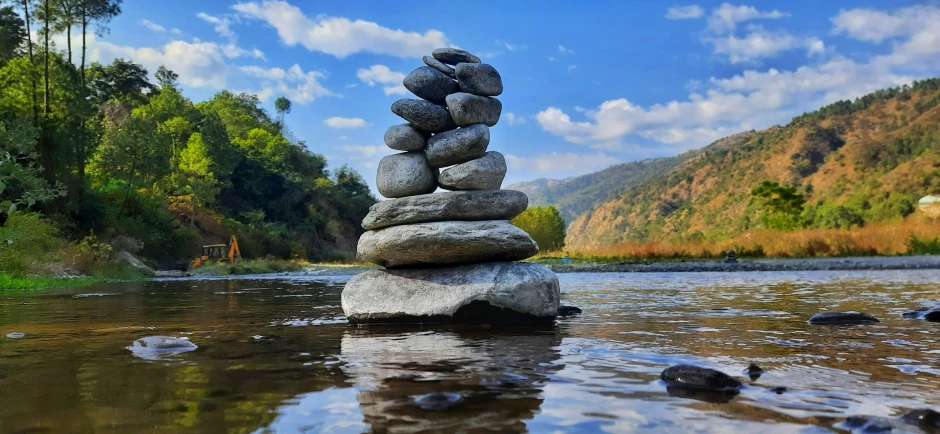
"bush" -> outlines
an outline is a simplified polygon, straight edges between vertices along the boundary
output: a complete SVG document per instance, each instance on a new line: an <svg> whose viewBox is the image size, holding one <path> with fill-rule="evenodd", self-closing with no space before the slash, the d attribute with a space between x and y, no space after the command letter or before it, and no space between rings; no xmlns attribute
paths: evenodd
<svg viewBox="0 0 940 434"><path fill-rule="evenodd" d="M563 249L565 245L565 240L566 234L564 221L556 208L551 206L535 207L528 209L518 216L512 219L511 223L527 232L537 243L541 252L555 251Z"/></svg>
<svg viewBox="0 0 940 434"><path fill-rule="evenodd" d="M59 231L37 213L14 213L9 215L8 219L0 229L0 272L5 272L15 277L27 275L32 271L38 263L55 261L54 251L65 244L55 236Z"/></svg>
<svg viewBox="0 0 940 434"><path fill-rule="evenodd" d="M940 237L932 238L928 238L926 237L922 238L912 235L908 240L909 249L911 254L918 255L927 255L940 254Z"/></svg>

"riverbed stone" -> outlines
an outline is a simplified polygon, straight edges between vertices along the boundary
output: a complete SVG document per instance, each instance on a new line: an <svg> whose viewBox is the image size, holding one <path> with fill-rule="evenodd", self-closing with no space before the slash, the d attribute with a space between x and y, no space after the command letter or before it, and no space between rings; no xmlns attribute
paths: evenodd
<svg viewBox="0 0 940 434"><path fill-rule="evenodd" d="M402 151L417 151L424 150L427 144L427 140L430 135L417 129L410 124L403 124L399 125L394 125L389 128L384 135L384 141L389 148Z"/></svg>
<svg viewBox="0 0 940 434"><path fill-rule="evenodd" d="M398 198L432 193L436 188L437 170L429 165L423 152L405 152L384 157L379 161L376 184L380 194L388 198Z"/></svg>
<svg viewBox="0 0 940 434"><path fill-rule="evenodd" d="M916 425L926 430L933 430L936 432L940 432L940 412L930 409L916 409L918 410L913 410L904 415L901 419L910 424Z"/></svg>
<svg viewBox="0 0 940 434"><path fill-rule="evenodd" d="M456 65L460 63L480 63L482 59L464 50L453 48L439 48L432 51L432 57L445 64Z"/></svg>
<svg viewBox="0 0 940 434"><path fill-rule="evenodd" d="M475 124L467 127L441 133L435 135L428 140L426 153L428 160L432 167L438 168L463 163L481 157L485 154L490 140L490 132L488 126L481 124Z"/></svg>
<svg viewBox="0 0 940 434"><path fill-rule="evenodd" d="M458 63L455 69L456 77L459 84L460 91L481 96L499 96L503 91L503 85L500 74L494 67L488 64L476 63Z"/></svg>
<svg viewBox="0 0 940 434"><path fill-rule="evenodd" d="M940 309L933 309L935 310L930 310L924 313L924 319L931 322L940 322Z"/></svg>
<svg viewBox="0 0 940 434"><path fill-rule="evenodd" d="M423 66L415 69L404 78L403 84L406 88L417 96L425 100L438 104L443 104L447 95L454 93L459 92L461 88L456 81L439 71L428 66Z"/></svg>
<svg viewBox="0 0 940 434"><path fill-rule="evenodd" d="M480 158L448 168L440 173L439 182L440 187L450 190L495 190L500 188L507 171L506 161L502 154L494 151L489 151Z"/></svg>
<svg viewBox="0 0 940 434"><path fill-rule="evenodd" d="M428 264L448 264L469 263L485 261L509 261L522 260L535 255L538 251L538 247L534 240L524 231L506 221L446 221L411 224L403 226L393 226L363 234L358 243L357 255L360 260L377 264L389 268L404 266Z"/></svg>
<svg viewBox="0 0 940 434"><path fill-rule="evenodd" d="M460 92L448 95L445 99L448 109L453 120L458 126L463 127L475 124L484 124L490 127L495 126L499 119L502 107L502 103L496 98L475 95L464 92Z"/></svg>
<svg viewBox="0 0 940 434"><path fill-rule="evenodd" d="M558 278L547 267L537 264L513 262L488 262L476 264L446 267L391 270L371 270L353 277L347 284L342 294L342 307L348 319L354 323L385 322L488 322L552 320L558 311L560 296Z"/></svg>
<svg viewBox="0 0 940 434"><path fill-rule="evenodd" d="M134 341L132 345L125 348L131 351L134 356L147 360L160 360L166 357L197 350L198 346L187 339L182 337L160 336L147 336Z"/></svg>
<svg viewBox="0 0 940 434"><path fill-rule="evenodd" d="M436 59L432 56L423 56L422 59L426 65L439 71L451 78L456 79L456 74L454 68L451 67Z"/></svg>
<svg viewBox="0 0 940 434"><path fill-rule="evenodd" d="M846 312L825 312L814 315L807 322L812 325L855 325L879 323L879 320L872 316L867 314L851 311Z"/></svg>
<svg viewBox="0 0 940 434"><path fill-rule="evenodd" d="M419 99L406 99L399 99L391 105L391 111L406 120L414 127L422 131L435 133L452 130L457 127L446 107L427 101Z"/></svg>
<svg viewBox="0 0 940 434"><path fill-rule="evenodd" d="M488 190L484 191L465 191L445 192L407 197L382 201L371 206L369 212L361 224L364 229L373 230L405 224L444 221L509 220L522 213L528 207L528 198L525 193L511 190Z"/></svg>
<svg viewBox="0 0 940 434"><path fill-rule="evenodd" d="M743 386L741 382L717 370L689 365L676 365L668 368L661 373L661 379L671 387L677 387L714 392L724 392L735 391Z"/></svg>

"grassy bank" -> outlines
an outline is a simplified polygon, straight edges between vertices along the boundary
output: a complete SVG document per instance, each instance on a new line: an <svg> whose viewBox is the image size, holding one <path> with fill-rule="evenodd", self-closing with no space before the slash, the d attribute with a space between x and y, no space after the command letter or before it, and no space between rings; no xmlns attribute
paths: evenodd
<svg viewBox="0 0 940 434"><path fill-rule="evenodd" d="M305 266L311 265L304 261L295 261L275 259L253 259L251 260L240 260L233 263L218 263L205 265L191 270L192 274L206 276L242 275L259 274L264 274L301 271Z"/></svg>
<svg viewBox="0 0 940 434"><path fill-rule="evenodd" d="M629 242L619 243L595 249L546 252L535 259L540 262L560 261L564 257L576 262L613 262L633 260L685 260L722 258L727 250L734 250L738 257L802 258L852 256L883 256L940 254L940 221L915 218L900 221L870 224L863 227L846 230L832 229L807 229L792 231L758 230L745 232L729 239L705 240Z"/></svg>

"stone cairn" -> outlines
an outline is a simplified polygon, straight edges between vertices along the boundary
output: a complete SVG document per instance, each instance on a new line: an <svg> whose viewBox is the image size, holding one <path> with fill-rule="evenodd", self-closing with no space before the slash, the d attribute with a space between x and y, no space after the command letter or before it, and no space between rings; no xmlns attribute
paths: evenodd
<svg viewBox="0 0 940 434"><path fill-rule="evenodd" d="M359 274L348 282L342 294L342 308L352 323L441 322L507 322L555 319L559 305L559 282L552 271L541 265L517 262L537 254L538 246L528 234L508 222L528 207L528 197L522 192L500 189L508 167L501 153L488 150L491 128L498 122L503 104L496 98L504 90L501 78L495 68L462 49L442 48L423 58L425 65L414 70L402 81L406 88L422 99L401 99L391 104L391 111L409 123L390 127L383 137L388 147L401 152L382 158L377 169L377 189L388 199L372 206L362 225L368 231L358 240L358 259L385 267ZM434 194L438 187L449 191Z"/></svg>

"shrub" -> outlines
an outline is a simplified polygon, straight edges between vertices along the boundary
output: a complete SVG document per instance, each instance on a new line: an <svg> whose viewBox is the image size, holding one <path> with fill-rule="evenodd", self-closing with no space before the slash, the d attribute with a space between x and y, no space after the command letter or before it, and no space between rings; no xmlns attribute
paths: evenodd
<svg viewBox="0 0 940 434"><path fill-rule="evenodd" d="M556 208L551 206L535 207L528 209L518 216L512 219L511 223L527 232L537 243L541 251L545 252L560 250L564 248L566 234L564 221Z"/></svg>
<svg viewBox="0 0 940 434"><path fill-rule="evenodd" d="M52 252L65 244L56 237L58 230L38 214L34 213L12 213L0 230L0 272L5 272L13 276L23 276L31 272L37 262L52 262L56 259Z"/></svg>

